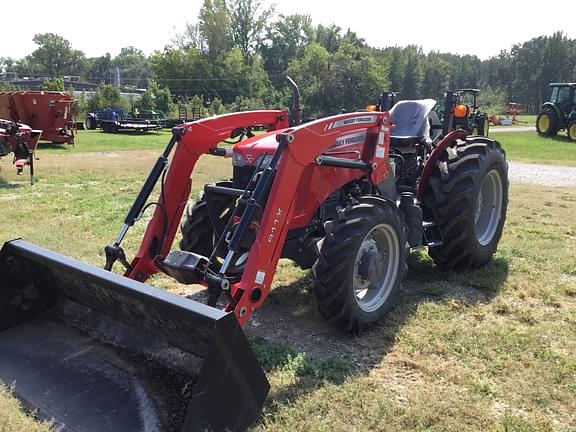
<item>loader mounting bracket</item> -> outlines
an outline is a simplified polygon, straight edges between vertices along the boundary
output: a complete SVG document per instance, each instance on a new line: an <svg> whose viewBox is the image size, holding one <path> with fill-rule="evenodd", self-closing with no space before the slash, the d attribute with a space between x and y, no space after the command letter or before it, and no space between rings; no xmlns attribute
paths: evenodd
<svg viewBox="0 0 576 432"><path fill-rule="evenodd" d="M203 280L203 276L208 266L208 258L191 252L183 251L171 251L166 257L165 259L157 261L157 264L165 273L174 278L179 282L185 284L195 284L199 283Z"/></svg>
<svg viewBox="0 0 576 432"><path fill-rule="evenodd" d="M106 263L104 269L111 272L113 266L116 261L120 261L120 263L124 266L127 271L131 271L132 268L126 257L125 253L122 247L114 245L109 245L105 247Z"/></svg>

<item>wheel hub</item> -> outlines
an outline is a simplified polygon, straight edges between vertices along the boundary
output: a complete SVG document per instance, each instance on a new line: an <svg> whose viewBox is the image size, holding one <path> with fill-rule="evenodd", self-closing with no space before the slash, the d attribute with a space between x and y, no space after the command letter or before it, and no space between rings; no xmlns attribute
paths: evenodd
<svg viewBox="0 0 576 432"><path fill-rule="evenodd" d="M504 187L502 179L498 171L493 169L485 177L481 185L474 212L476 237L478 242L484 247L492 241L496 233L501 217L504 194Z"/></svg>
<svg viewBox="0 0 576 432"><path fill-rule="evenodd" d="M363 280L376 281L380 278L385 266L384 258L383 254L373 251L369 251L364 254L361 260L358 270L358 274Z"/></svg>
<svg viewBox="0 0 576 432"><path fill-rule="evenodd" d="M542 132L547 132L550 125L550 121L548 116L546 115L542 115L539 120L539 127Z"/></svg>
<svg viewBox="0 0 576 432"><path fill-rule="evenodd" d="M381 224L374 227L365 237L356 255L353 279L355 299L359 307L366 312L376 311L388 298L394 286L398 274L401 253L398 235L392 226L387 224Z"/></svg>

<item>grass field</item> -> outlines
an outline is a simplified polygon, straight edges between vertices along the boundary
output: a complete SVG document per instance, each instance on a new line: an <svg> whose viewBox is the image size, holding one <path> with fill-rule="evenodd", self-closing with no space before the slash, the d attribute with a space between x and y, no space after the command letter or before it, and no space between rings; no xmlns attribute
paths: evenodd
<svg viewBox="0 0 576 432"><path fill-rule="evenodd" d="M408 274L397 306L380 327L357 338L346 336L328 326L316 312L308 287L312 284L308 274L283 261L279 267L273 291L264 307L254 316L260 326L249 325L246 330L273 386L261 419L254 427L254 431L398 431L402 430L441 431L576 431L576 217L576 190L512 185L508 218L500 248L491 264L482 270L449 274L438 271L424 253L410 256ZM122 140L112 148L98 142L98 133L81 133L76 149L44 149L37 165L38 183L31 187L25 177L17 177L8 160L0 161L0 243L18 237L100 267L104 261L102 247L114 239L130 205L156 156L169 134L145 136L146 142L110 135L103 136ZM0 390L0 432L48 431L48 427L25 415L5 390ZM194 179L196 192L202 183L229 175L229 160L203 159ZM514 160L524 142L532 142L532 135L508 141L509 135L500 134L509 157ZM180 294L187 294L189 289L159 276L150 283ZM142 222L132 231L126 242L127 253L132 256L144 230ZM574 160L569 151L565 157Z"/></svg>
<svg viewBox="0 0 576 432"><path fill-rule="evenodd" d="M536 163L576 166L576 142L571 141L566 135L561 135L551 138L540 137L536 132L529 132L499 133L496 131L492 131L489 136L499 141L504 145L508 160Z"/></svg>

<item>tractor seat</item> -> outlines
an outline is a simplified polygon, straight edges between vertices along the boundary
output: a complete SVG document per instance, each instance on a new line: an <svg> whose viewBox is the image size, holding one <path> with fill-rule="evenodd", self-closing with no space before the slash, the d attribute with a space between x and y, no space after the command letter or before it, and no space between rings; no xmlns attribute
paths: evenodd
<svg viewBox="0 0 576 432"><path fill-rule="evenodd" d="M398 102L390 111L392 122L395 126L391 139L391 147L412 147L417 144L430 139L430 127L429 116L436 103L434 99L423 99L425 100L402 101Z"/></svg>

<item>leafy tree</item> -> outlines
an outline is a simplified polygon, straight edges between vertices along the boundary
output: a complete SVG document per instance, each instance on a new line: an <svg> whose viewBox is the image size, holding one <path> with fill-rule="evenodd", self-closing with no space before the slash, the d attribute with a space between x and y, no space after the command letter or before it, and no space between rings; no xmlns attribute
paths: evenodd
<svg viewBox="0 0 576 432"><path fill-rule="evenodd" d="M268 86L267 76L263 68L261 59L257 57L246 59L239 48L235 48L220 56L215 63L214 68L214 83L217 83L217 95L226 104L232 103L239 96L245 96L251 98L260 98L266 90Z"/></svg>
<svg viewBox="0 0 576 432"><path fill-rule="evenodd" d="M406 60L403 79L402 82L402 93L401 95L402 99L414 99L419 97L422 83L422 76L421 61L422 53L421 48L414 46L408 46L405 50L404 54Z"/></svg>
<svg viewBox="0 0 576 432"><path fill-rule="evenodd" d="M316 43L310 44L303 59L296 59L290 64L288 71L300 84L303 96L304 109L306 115L316 116L336 113L342 109L351 110L362 108L375 99L388 84L385 71L378 68L375 59L368 50L358 48L350 40L345 40L334 54L330 54L324 47Z"/></svg>
<svg viewBox="0 0 576 432"><path fill-rule="evenodd" d="M216 97L211 102L209 106L209 110L210 114L214 115L218 115L223 114L227 111L224 105L220 99Z"/></svg>
<svg viewBox="0 0 576 432"><path fill-rule="evenodd" d="M277 21L268 26L267 30L267 35L261 47L261 51L264 61L264 67L270 76L275 80L282 76L285 72L290 62L295 59L303 57L310 42L313 42L314 32L311 19L308 15L300 15L296 14L287 16L281 15Z"/></svg>
<svg viewBox="0 0 576 432"><path fill-rule="evenodd" d="M113 80L110 79L113 66L111 57L110 53L106 53L105 55L100 57L94 58L88 60L89 65L88 76L89 81L100 84L101 83L112 83Z"/></svg>
<svg viewBox="0 0 576 432"><path fill-rule="evenodd" d="M147 84L147 79L150 77L148 61L144 53L139 49L132 46L128 47L122 48L120 54L112 60L112 68L120 68L121 82L124 84L139 88L144 88Z"/></svg>
<svg viewBox="0 0 576 432"><path fill-rule="evenodd" d="M403 51L397 48L393 48L389 50L390 61L389 78L392 91L402 94L403 90L403 86L405 70L405 66L404 62Z"/></svg>
<svg viewBox="0 0 576 432"><path fill-rule="evenodd" d="M262 109L262 105L263 103L261 99L255 98L251 98L243 96L238 96L232 103L227 106L227 110L231 112L235 112L248 111Z"/></svg>
<svg viewBox="0 0 576 432"><path fill-rule="evenodd" d="M232 39L235 47L239 48L245 57L254 52L255 48L260 44L267 23L274 13L274 6L264 8L261 0L228 0L228 8L230 15L230 26Z"/></svg>
<svg viewBox="0 0 576 432"><path fill-rule="evenodd" d="M7 72L13 72L14 68L16 65L16 60L12 58L8 57L0 57L0 74L4 74Z"/></svg>
<svg viewBox="0 0 576 432"><path fill-rule="evenodd" d="M306 50L305 56L301 59L296 59L291 62L288 68L288 74L294 78L299 84L301 88L303 109L306 115L315 116L322 112L333 110L326 98L332 96L327 86L331 82L329 77L331 58L330 53L323 47L316 43L311 43Z"/></svg>
<svg viewBox="0 0 576 432"><path fill-rule="evenodd" d="M192 48L185 50L170 48L161 53L157 52L150 57L149 61L153 79L160 85L169 88L172 94L183 97L197 94L212 97L216 95L212 73L213 67L209 60L197 50Z"/></svg>
<svg viewBox="0 0 576 432"><path fill-rule="evenodd" d="M202 34L199 24L187 22L185 28L184 32L176 35L173 42L179 48L185 51L190 49L194 49L202 53L207 53L207 43Z"/></svg>
<svg viewBox="0 0 576 432"><path fill-rule="evenodd" d="M341 33L342 29L338 26L332 23L330 26L324 26L320 24L316 27L315 32L315 41L326 49L328 52L333 53L337 51L340 46L342 38Z"/></svg>
<svg viewBox="0 0 576 432"><path fill-rule="evenodd" d="M174 104L172 100L172 96L170 90L166 87L162 87L157 83L155 81L151 81L148 89L146 93L151 93L154 104L154 109L162 111L166 114L174 110Z"/></svg>
<svg viewBox="0 0 576 432"><path fill-rule="evenodd" d="M64 79L61 77L57 77L49 79L48 79L44 81L42 85L42 89L48 91L59 91L63 92L65 89L64 83Z"/></svg>
<svg viewBox="0 0 576 432"><path fill-rule="evenodd" d="M499 114L503 112L506 105L507 99L505 90L498 88L493 88L488 85L483 87L481 92L479 96L479 104L482 110L490 114Z"/></svg>
<svg viewBox="0 0 576 432"><path fill-rule="evenodd" d="M146 92L142 94L140 98L135 105L135 108L138 108L142 110L154 110L156 107L155 100L154 96L150 90L147 90Z"/></svg>
<svg viewBox="0 0 576 432"><path fill-rule="evenodd" d="M11 91L18 90L18 88L14 85L9 82L4 82L0 81L0 91Z"/></svg>
<svg viewBox="0 0 576 432"><path fill-rule="evenodd" d="M32 39L39 47L27 58L32 70L39 74L44 74L50 76L81 75L85 71L86 61L83 51L73 50L69 41L58 35L53 33L46 33L42 34L36 34Z"/></svg>
<svg viewBox="0 0 576 432"><path fill-rule="evenodd" d="M105 108L123 108L128 110L131 108L130 103L122 98L119 88L110 84L101 84L95 93L87 99L87 109L90 111L96 111Z"/></svg>
<svg viewBox="0 0 576 432"><path fill-rule="evenodd" d="M205 0L199 14L198 21L198 29L203 38L206 42L207 50L209 57L213 60L219 55L230 49L233 45L233 39L230 21L230 15L226 4L226 0Z"/></svg>
<svg viewBox="0 0 576 432"><path fill-rule="evenodd" d="M448 90L448 83L449 79L448 72L449 66L446 61L441 58L438 54L433 52L429 53L423 65L423 75L421 89L422 96L434 98L439 101L442 100L445 91Z"/></svg>

